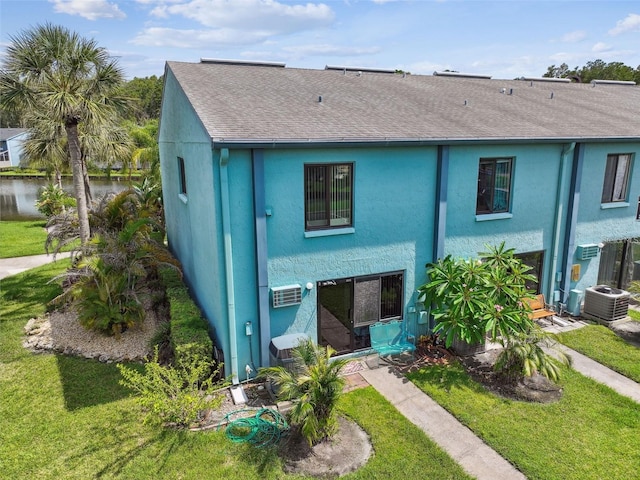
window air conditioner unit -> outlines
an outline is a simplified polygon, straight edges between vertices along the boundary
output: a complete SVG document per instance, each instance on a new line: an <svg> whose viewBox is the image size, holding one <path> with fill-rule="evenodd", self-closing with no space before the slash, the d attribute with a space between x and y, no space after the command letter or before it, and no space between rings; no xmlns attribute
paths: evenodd
<svg viewBox="0 0 640 480"><path fill-rule="evenodd" d="M586 260L591 259L597 257L599 250L599 246L596 244L585 244L577 246L576 255L578 260Z"/></svg>
<svg viewBox="0 0 640 480"><path fill-rule="evenodd" d="M302 295L302 287L298 284L284 286L271 288L272 294L273 307L277 308L300 304Z"/></svg>

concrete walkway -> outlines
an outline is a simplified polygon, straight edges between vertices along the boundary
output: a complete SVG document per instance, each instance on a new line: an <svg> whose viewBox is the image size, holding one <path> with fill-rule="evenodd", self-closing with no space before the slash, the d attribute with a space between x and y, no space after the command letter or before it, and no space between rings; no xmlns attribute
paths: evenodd
<svg viewBox="0 0 640 480"><path fill-rule="evenodd" d="M378 369L365 369L359 373L363 378L397 408L404 416L421 429L456 461L460 464L465 471L479 480L494 480L527 479L524 475L486 444L469 429L391 366L382 364ZM574 369L582 374L608 386L619 393L640 403L640 385L579 353L563 346L558 347L572 357ZM587 325L583 322L572 322L564 327L553 326L548 329L554 332L567 331Z"/></svg>
<svg viewBox="0 0 640 480"><path fill-rule="evenodd" d="M53 255L42 254L42 255L27 256L21 257L0 259L0 279L8 277L25 271L34 268L54 261ZM56 256L55 260L59 260L70 256L70 252L62 252Z"/></svg>
<svg viewBox="0 0 640 480"><path fill-rule="evenodd" d="M572 368L583 375L607 386L624 396L630 398L640 404L640 384L610 369L580 353L563 345L558 344L556 348L572 358ZM552 333L558 333L571 330L582 327L589 324L582 321L575 321L564 327L553 325L544 328L545 331Z"/></svg>
<svg viewBox="0 0 640 480"><path fill-rule="evenodd" d="M460 464L465 471L479 480L522 480L527 478L481 440L469 429L407 379L396 371L393 367L381 365L378 369L360 371L363 378L396 407L404 416L421 429L456 461Z"/></svg>

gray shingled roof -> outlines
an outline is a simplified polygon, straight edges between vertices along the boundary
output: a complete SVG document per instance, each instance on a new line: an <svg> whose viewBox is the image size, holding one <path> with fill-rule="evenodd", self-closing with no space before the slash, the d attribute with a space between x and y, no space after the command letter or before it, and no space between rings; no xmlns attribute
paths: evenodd
<svg viewBox="0 0 640 480"><path fill-rule="evenodd" d="M0 141L5 141L14 137L22 133L27 131L26 129L22 128L0 128Z"/></svg>
<svg viewBox="0 0 640 480"><path fill-rule="evenodd" d="M640 139L640 86L580 84L519 80L504 80L418 75L410 75L328 70L318 70L225 64L168 62L167 67L175 76L214 142L256 144L314 142L455 142L467 140L553 140Z"/></svg>

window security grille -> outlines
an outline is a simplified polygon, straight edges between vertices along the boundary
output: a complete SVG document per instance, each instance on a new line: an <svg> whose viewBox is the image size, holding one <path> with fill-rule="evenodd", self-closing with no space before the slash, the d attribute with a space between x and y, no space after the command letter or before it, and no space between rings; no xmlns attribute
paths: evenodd
<svg viewBox="0 0 640 480"><path fill-rule="evenodd" d="M584 245L580 245L577 247L576 254L578 260L586 260L594 258L598 255L599 249L598 245L594 244L586 244Z"/></svg>
<svg viewBox="0 0 640 480"><path fill-rule="evenodd" d="M300 304L301 302L301 295L302 289L300 285L296 284L294 285L290 285L279 287L272 287L272 293L273 307L277 308Z"/></svg>

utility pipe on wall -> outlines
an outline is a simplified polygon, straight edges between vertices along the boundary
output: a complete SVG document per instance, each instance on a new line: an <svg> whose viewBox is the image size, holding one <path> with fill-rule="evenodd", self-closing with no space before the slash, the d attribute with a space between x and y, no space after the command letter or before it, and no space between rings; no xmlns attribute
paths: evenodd
<svg viewBox="0 0 640 480"><path fill-rule="evenodd" d="M270 325L269 302L268 271L267 231L266 218L264 164L264 151L260 149L252 149L254 201L255 242L256 250L256 272L258 287L258 308L260 335L260 366L269 366L270 361L268 348L271 334Z"/></svg>
<svg viewBox="0 0 640 480"><path fill-rule="evenodd" d="M224 241L224 254L226 283L227 309L229 336L231 370L232 378L232 383L235 385L239 384L238 369L237 335L236 328L235 303L233 269L233 258L231 236L228 170L229 148L222 148L220 151L220 171L221 193L222 224Z"/></svg>
<svg viewBox="0 0 640 480"><path fill-rule="evenodd" d="M561 281L562 289L561 287L562 294L561 301L566 304L570 288L572 261L575 248L575 237L577 225L577 218L579 209L581 181L584 158L585 145L582 143L577 143L573 153L573 157L569 195L565 234L565 238L563 243L562 266L563 277Z"/></svg>
<svg viewBox="0 0 640 480"><path fill-rule="evenodd" d="M564 181L566 165L569 161L570 155L573 151L576 144L574 142L563 146L560 156L560 161L556 191L556 197L555 212L551 252L552 253L551 262L548 273L548 289L546 293L546 298L548 299L554 299L554 291L560 287L560 282L556 282L556 275L558 271L558 260L560 245L560 239L564 222L565 207L564 203L565 191L565 181ZM548 301L552 304L552 300Z"/></svg>

